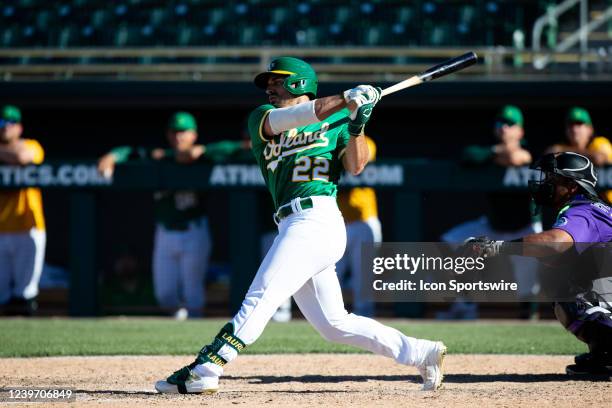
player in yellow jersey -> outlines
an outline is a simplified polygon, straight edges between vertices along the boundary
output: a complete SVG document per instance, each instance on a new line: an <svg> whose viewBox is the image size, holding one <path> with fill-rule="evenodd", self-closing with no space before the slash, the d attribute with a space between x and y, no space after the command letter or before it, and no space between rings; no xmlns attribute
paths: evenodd
<svg viewBox="0 0 612 408"><path fill-rule="evenodd" d="M377 201L374 189L369 187L356 187L349 190L340 192L338 196L338 204L346 224L347 240L347 246L343 257L336 266L337 271L339 275L345 274L347 268L351 270L353 295L353 309L356 314L364 316L372 316L374 312L374 305L372 301L365 298L361 295L363 282L360 269L361 261L361 247L362 243L382 242L381 224L378 215ZM370 154L369 162L374 162L376 155L376 146L373 140L365 135Z"/></svg>
<svg viewBox="0 0 612 408"><path fill-rule="evenodd" d="M0 191L0 306L11 304L17 307L27 314L31 314L36 308L35 298L38 294L38 285L42 271L46 241L45 222L43 213L41 191L37 188L22 188L18 189ZM41 164L44 158L44 151L36 140L21 138L23 131L21 111L16 107L11 105L5 105L0 112L0 165L18 165Z"/></svg>
<svg viewBox="0 0 612 408"><path fill-rule="evenodd" d="M548 148L545 153L574 152L584 155L591 159L595 166L602 166L612 164L612 145L606 137L602 136L595 136L594 128L590 114L586 109L579 107L573 107L567 112L566 123L566 144L556 144ZM603 194L608 202L612 202L612 190L608 190Z"/></svg>

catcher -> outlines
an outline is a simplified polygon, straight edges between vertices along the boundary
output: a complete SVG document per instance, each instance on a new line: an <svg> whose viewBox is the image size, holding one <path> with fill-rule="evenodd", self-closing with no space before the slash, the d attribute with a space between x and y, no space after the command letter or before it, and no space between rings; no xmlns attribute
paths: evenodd
<svg viewBox="0 0 612 408"><path fill-rule="evenodd" d="M593 164L586 156L571 152L547 154L531 167L541 171L542 177L540 181L530 181L530 189L536 204L554 208L558 214L555 222L550 230L525 236L511 242L521 242L539 245L509 245L507 241L494 241L484 237L467 239L466 249L474 255L488 257L500 254L518 255L541 258L557 255L569 255L572 250L580 260L587 260L588 248L595 247L592 243L612 243L612 209L600 198L595 189L597 178ZM567 374L596 375L612 375L612 301L609 288L605 288L605 282L611 281L608 277L590 280L588 268L584 268L584 262L580 262L580 268L572 269L572 281L588 281L585 292L576 294L576 302L554 302L555 316L566 329L588 345L589 352L575 357L575 363L566 367Z"/></svg>

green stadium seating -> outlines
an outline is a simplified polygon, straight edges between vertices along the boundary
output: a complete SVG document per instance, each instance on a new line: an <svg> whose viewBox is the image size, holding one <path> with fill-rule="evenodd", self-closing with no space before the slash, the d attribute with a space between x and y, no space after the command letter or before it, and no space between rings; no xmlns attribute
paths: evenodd
<svg viewBox="0 0 612 408"><path fill-rule="evenodd" d="M3 47L36 46L70 47L75 46L258 46L262 45L303 46L436 46L512 45L512 32L518 28L525 30L543 12L548 0L344 0L62 0L58 1L38 0L15 0L0 2L0 43Z"/></svg>

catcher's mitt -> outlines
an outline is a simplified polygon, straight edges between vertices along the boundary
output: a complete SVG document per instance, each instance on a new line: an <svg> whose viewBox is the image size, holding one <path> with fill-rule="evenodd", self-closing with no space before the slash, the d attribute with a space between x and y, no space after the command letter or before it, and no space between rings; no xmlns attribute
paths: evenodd
<svg viewBox="0 0 612 408"><path fill-rule="evenodd" d="M478 237L471 237L465 240L465 242L462 248L463 255L467 257L475 257L473 258L482 257L482 258L493 257L499 255L501 247L504 241L496 241L492 240L485 236Z"/></svg>

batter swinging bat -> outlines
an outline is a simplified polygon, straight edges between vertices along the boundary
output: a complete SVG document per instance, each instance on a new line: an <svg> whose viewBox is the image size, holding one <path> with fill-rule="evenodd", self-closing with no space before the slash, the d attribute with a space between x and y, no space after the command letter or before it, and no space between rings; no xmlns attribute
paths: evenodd
<svg viewBox="0 0 612 408"><path fill-rule="evenodd" d="M417 85L455 72L463 69L476 63L478 58L475 52L469 52L460 56L450 59L423 72L382 90L381 96L385 96L394 93L403 89Z"/></svg>

